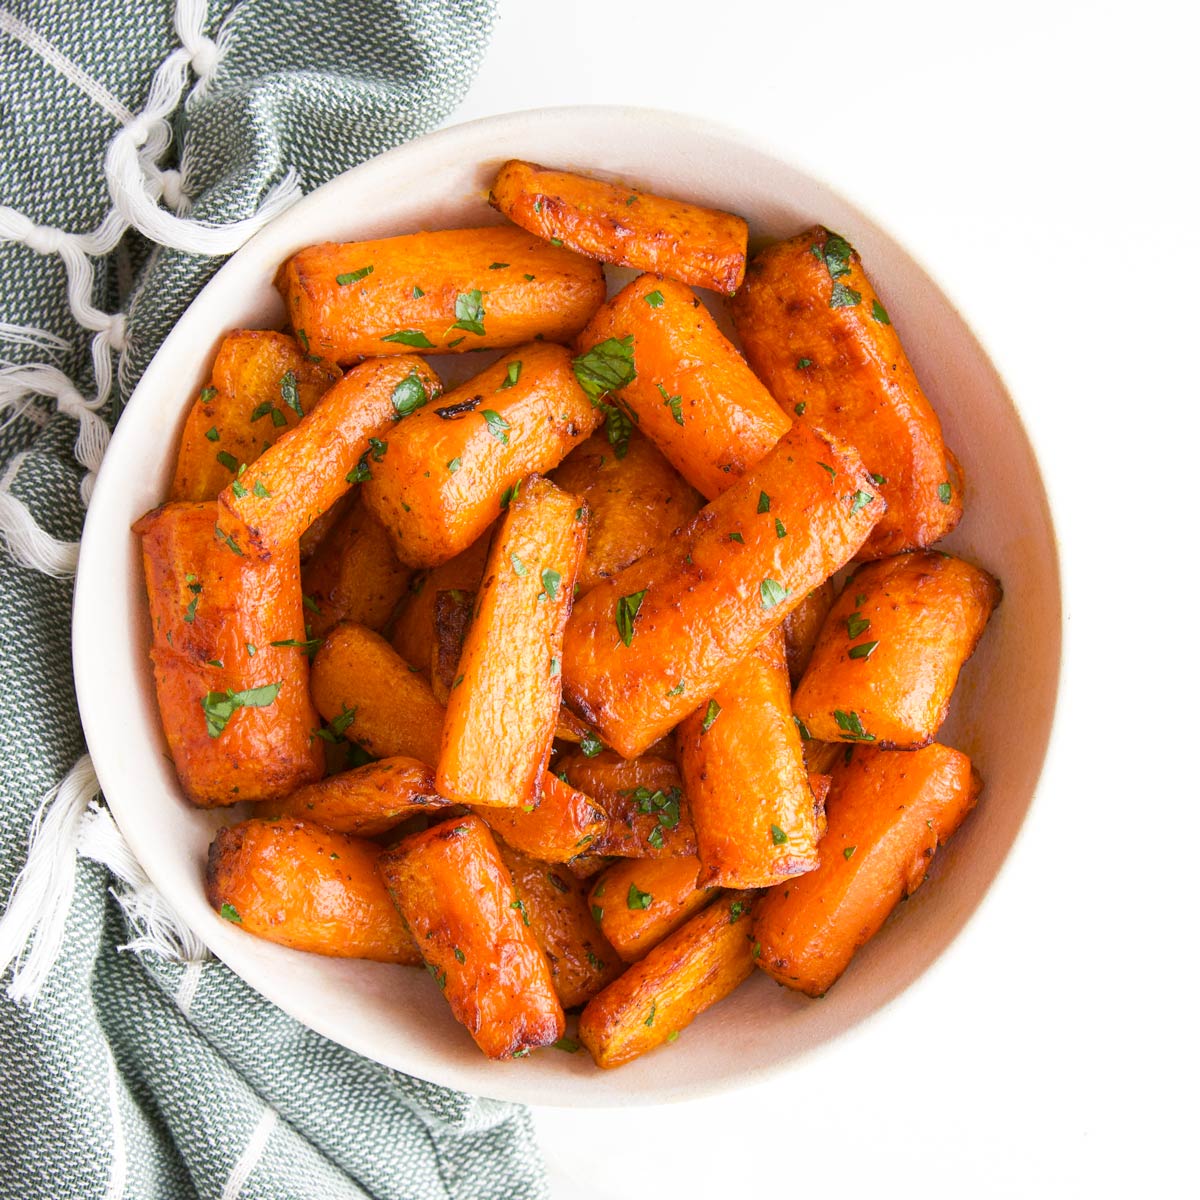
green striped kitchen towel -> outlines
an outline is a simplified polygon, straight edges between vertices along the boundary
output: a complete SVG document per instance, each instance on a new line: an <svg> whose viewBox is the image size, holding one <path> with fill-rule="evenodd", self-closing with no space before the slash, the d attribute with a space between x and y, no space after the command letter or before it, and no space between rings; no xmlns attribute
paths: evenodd
<svg viewBox="0 0 1200 1200"><path fill-rule="evenodd" d="M20 1199L106 1197L521 1198L546 1194L527 1111L422 1083L364 1060L309 1032L250 990L181 929L145 880L100 801L75 712L69 646L73 570L84 513L116 412L170 327L226 255L298 195L357 162L436 126L460 100L481 58L493 17L491 0L228 0L212 11L203 0L20 0L0 8L0 800L0 976L0 1197Z"/></svg>

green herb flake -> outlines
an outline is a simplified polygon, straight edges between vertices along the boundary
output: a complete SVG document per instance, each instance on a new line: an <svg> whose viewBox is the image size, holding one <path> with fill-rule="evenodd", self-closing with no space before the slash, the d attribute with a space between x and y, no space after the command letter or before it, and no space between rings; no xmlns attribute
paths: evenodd
<svg viewBox="0 0 1200 1200"><path fill-rule="evenodd" d="M663 398L664 405L670 408L675 423L681 426L685 425L682 411L682 399L681 395L677 395L671 396L660 382L657 386L660 393Z"/></svg>
<svg viewBox="0 0 1200 1200"><path fill-rule="evenodd" d="M793 715L792 719L796 726L803 740L811 740L811 734L801 719L797 716Z"/></svg>
<svg viewBox="0 0 1200 1200"><path fill-rule="evenodd" d="M769 827L773 845L782 845L788 843L788 836L780 826L773 824Z"/></svg>
<svg viewBox="0 0 1200 1200"><path fill-rule="evenodd" d="M524 279L531 282L535 280L535 275L530 273L524 273Z"/></svg>
<svg viewBox="0 0 1200 1200"><path fill-rule="evenodd" d="M855 854L857 847L855 846L850 846L843 849L843 855L846 860L849 860Z"/></svg>
<svg viewBox="0 0 1200 1200"><path fill-rule="evenodd" d="M345 477L345 481L351 484L355 484L363 482L372 478L371 472L366 460L366 454L351 470Z"/></svg>
<svg viewBox="0 0 1200 1200"><path fill-rule="evenodd" d="M944 504L950 503L952 493L950 482L944 482L938 486L937 492L939 500Z"/></svg>
<svg viewBox="0 0 1200 1200"><path fill-rule="evenodd" d="M305 640L289 639L270 642L271 647L284 648L298 648L311 658L323 644L323 639L316 638ZM249 651L253 654L257 651Z"/></svg>
<svg viewBox="0 0 1200 1200"><path fill-rule="evenodd" d="M652 894L640 890L635 883L631 882L627 895L627 907L631 910L644 910L649 908L653 901Z"/></svg>
<svg viewBox="0 0 1200 1200"><path fill-rule="evenodd" d="M835 282L832 289L829 304L829 308L851 307L856 306L861 300L861 293L838 282Z"/></svg>
<svg viewBox="0 0 1200 1200"><path fill-rule="evenodd" d="M763 609L770 609L776 606L789 594L788 589L773 579L768 578L763 580L760 586L761 605Z"/></svg>
<svg viewBox="0 0 1200 1200"><path fill-rule="evenodd" d="M217 461L228 470L236 474L238 470L239 466L238 460L228 452L224 450L219 450L216 455Z"/></svg>
<svg viewBox="0 0 1200 1200"><path fill-rule="evenodd" d="M811 366L813 362L810 358L802 357L796 362L796 370L804 370Z"/></svg>
<svg viewBox="0 0 1200 1200"><path fill-rule="evenodd" d="M271 494L269 490L264 485L261 480L257 480L253 486L253 494L260 499L270 498Z"/></svg>
<svg viewBox="0 0 1200 1200"><path fill-rule="evenodd" d="M875 497L871 494L858 490L854 494L851 513L856 513L873 501Z"/></svg>
<svg viewBox="0 0 1200 1200"><path fill-rule="evenodd" d="M447 980L445 969L440 970L432 963L427 963L426 968L442 990L445 990Z"/></svg>
<svg viewBox="0 0 1200 1200"><path fill-rule="evenodd" d="M455 474L461 468L462 460L460 456L457 456L446 463L446 468L449 474Z"/></svg>
<svg viewBox="0 0 1200 1200"><path fill-rule="evenodd" d="M544 569L541 574L541 577L544 593L550 602L556 600L562 577L560 573L552 569Z"/></svg>
<svg viewBox="0 0 1200 1200"><path fill-rule="evenodd" d="M518 910L521 914L525 926L529 926L530 922L527 910L523 901L519 898L515 898L510 905L511 909Z"/></svg>
<svg viewBox="0 0 1200 1200"><path fill-rule="evenodd" d="M730 924L736 923L747 910L749 904L740 900L736 900L730 906Z"/></svg>
<svg viewBox="0 0 1200 1200"><path fill-rule="evenodd" d="M371 437L369 440L370 453L373 461L378 462L384 458L388 450L388 443L377 437Z"/></svg>
<svg viewBox="0 0 1200 1200"><path fill-rule="evenodd" d="M417 411L425 405L429 397L424 382L415 370L396 385L392 393L392 407L398 419L406 417Z"/></svg>
<svg viewBox="0 0 1200 1200"><path fill-rule="evenodd" d="M661 825L656 824L651 831L647 838L647 843L657 850L663 849L663 835Z"/></svg>
<svg viewBox="0 0 1200 1200"><path fill-rule="evenodd" d="M721 706L713 699L709 699L702 722L702 732L707 732L715 722L721 711Z"/></svg>
<svg viewBox="0 0 1200 1200"><path fill-rule="evenodd" d="M619 339L610 338L573 360L572 365L576 378L592 403L606 414L608 439L618 458L623 458L627 452L632 426L630 419L619 407L603 400L608 394L626 386L636 378L633 349L634 341L632 334Z"/></svg>
<svg viewBox="0 0 1200 1200"><path fill-rule="evenodd" d="M833 467L819 460L817 465L818 465L828 473L831 478L836 478L837 472Z"/></svg>
<svg viewBox="0 0 1200 1200"><path fill-rule="evenodd" d="M297 381L294 373L288 369L280 379L280 392L285 405L301 417L305 415L299 398Z"/></svg>
<svg viewBox="0 0 1200 1200"><path fill-rule="evenodd" d="M450 328L463 330L483 337L485 333L484 321L485 309L482 298L483 294L478 288L458 295L455 303L455 315L457 319Z"/></svg>
<svg viewBox="0 0 1200 1200"><path fill-rule="evenodd" d="M860 644L851 648L849 652L849 658L859 660L869 658L879 644L878 640Z"/></svg>
<svg viewBox="0 0 1200 1200"><path fill-rule="evenodd" d="M342 274L338 274L335 278L336 282L339 286L348 286L360 281L370 275L374 269L373 265L368 265L354 271Z"/></svg>
<svg viewBox="0 0 1200 1200"><path fill-rule="evenodd" d="M781 539L787 536L787 530L780 519L776 517L774 524L777 538Z"/></svg>
<svg viewBox="0 0 1200 1200"><path fill-rule="evenodd" d="M658 308L662 307L665 301L661 291L655 290L647 294L644 298L646 303L652 308Z"/></svg>
<svg viewBox="0 0 1200 1200"><path fill-rule="evenodd" d="M685 687L685 681L680 680L678 684L666 693L669 698L683 694Z"/></svg>
<svg viewBox="0 0 1200 1200"><path fill-rule="evenodd" d="M604 908L594 903L590 905L591 914L595 922L598 924L602 921L604 913Z"/></svg>
<svg viewBox="0 0 1200 1200"><path fill-rule="evenodd" d="M861 594L856 594L854 601L856 607L860 607L867 602L868 595L859 593Z"/></svg>
<svg viewBox="0 0 1200 1200"><path fill-rule="evenodd" d="M510 563L515 574L523 577L526 573L526 567L522 560L514 553L510 555Z"/></svg>
<svg viewBox="0 0 1200 1200"><path fill-rule="evenodd" d="M206 386L199 394L199 399L201 403L209 403L217 396L217 388L210 386Z"/></svg>
<svg viewBox="0 0 1200 1200"><path fill-rule="evenodd" d="M871 473L870 477L875 484L880 487L884 486L887 482L887 478L885 476L875 473Z"/></svg>
<svg viewBox="0 0 1200 1200"><path fill-rule="evenodd" d="M561 247L563 243L562 239L555 237L551 237L549 240L551 244L557 247Z"/></svg>
<svg viewBox="0 0 1200 1200"><path fill-rule="evenodd" d="M739 544L744 544L744 540L743 535L739 532L734 532L729 535L729 539L731 542L735 542Z"/></svg>
<svg viewBox="0 0 1200 1200"><path fill-rule="evenodd" d="M649 1013L643 1022L644 1026L649 1027L653 1026L657 1010L656 1002L651 1001Z"/></svg>
<svg viewBox="0 0 1200 1200"><path fill-rule="evenodd" d="M280 690L281 683L274 683L238 692L230 690L222 692L210 692L200 702L205 716L207 733L210 738L216 738L223 732L234 711L241 708L254 707L259 708L268 706L274 702Z"/></svg>
<svg viewBox="0 0 1200 1200"><path fill-rule="evenodd" d="M852 639L859 637L871 627L871 620L862 617L860 612L854 611L847 619L847 624L848 636Z"/></svg>
<svg viewBox="0 0 1200 1200"><path fill-rule="evenodd" d="M644 590L619 598L616 610L616 623L621 640L627 647L631 645L634 632L634 622L646 594L646 588Z"/></svg>
<svg viewBox="0 0 1200 1200"><path fill-rule="evenodd" d="M508 431L511 427L509 422L503 418L500 414L493 410L482 410L482 415L486 423L489 432L504 444L508 443Z"/></svg>
<svg viewBox="0 0 1200 1200"><path fill-rule="evenodd" d="M215 532L217 539L223 541L228 548L238 556L244 556L244 551L240 548L235 539L232 535L224 532L219 525L215 527Z"/></svg>
<svg viewBox="0 0 1200 1200"><path fill-rule="evenodd" d="M516 361L508 364L505 379L500 385L497 390L505 390L515 385L519 379L522 367L522 361Z"/></svg>
<svg viewBox="0 0 1200 1200"><path fill-rule="evenodd" d="M762 514L770 511L771 498L767 493L760 491L757 507L757 513Z"/></svg>
<svg viewBox="0 0 1200 1200"><path fill-rule="evenodd" d="M680 1035L680 1031L676 1030L672 1030L666 1037L666 1044L674 1043Z"/></svg>
<svg viewBox="0 0 1200 1200"><path fill-rule="evenodd" d="M465 963L465 955L458 946L453 946L453 952L456 959L460 964Z"/></svg>
<svg viewBox="0 0 1200 1200"><path fill-rule="evenodd" d="M334 743L341 741L347 729L354 723L357 707L348 707L343 703L342 707L343 711L329 723L327 727L322 728L316 731L316 735L329 742Z"/></svg>
<svg viewBox="0 0 1200 1200"><path fill-rule="evenodd" d="M247 642L245 645L248 656L253 657L257 654L257 647L252 643Z"/></svg>
<svg viewBox="0 0 1200 1200"><path fill-rule="evenodd" d="M586 757L591 758L596 757L604 748L603 744L593 731L589 729L582 737L580 743L580 750Z"/></svg>
<svg viewBox="0 0 1200 1200"><path fill-rule="evenodd" d="M434 343L430 341L424 332L414 329L404 329L380 338L384 342L402 344L414 348L429 349L434 348Z"/></svg>
<svg viewBox="0 0 1200 1200"><path fill-rule="evenodd" d="M843 731L840 736L844 739L853 741L872 742L876 740L875 736L866 732L857 713L834 710L833 715L839 728Z"/></svg>
<svg viewBox="0 0 1200 1200"><path fill-rule="evenodd" d="M426 294L419 285L414 285L412 289L412 298L421 298Z"/></svg>
<svg viewBox="0 0 1200 1200"><path fill-rule="evenodd" d="M314 598L306 594L302 596L303 607L315 614L320 615L322 610Z"/></svg>
<svg viewBox="0 0 1200 1200"><path fill-rule="evenodd" d="M549 670L549 675L551 678L558 677L561 669L560 662L557 658L552 657L550 661Z"/></svg>
<svg viewBox="0 0 1200 1200"><path fill-rule="evenodd" d="M755 941L752 947L752 958L756 960L761 957L761 942Z"/></svg>
<svg viewBox="0 0 1200 1200"><path fill-rule="evenodd" d="M490 270L496 270L509 268L510 264L501 262L492 262L489 267Z"/></svg>
<svg viewBox="0 0 1200 1200"><path fill-rule="evenodd" d="M205 438L211 442L217 442L220 436L218 429L214 426L209 429L205 434Z"/></svg>
<svg viewBox="0 0 1200 1200"><path fill-rule="evenodd" d="M520 491L521 481L519 480L503 492L500 501L500 506L502 510L507 509L512 501L516 499Z"/></svg>
<svg viewBox="0 0 1200 1200"><path fill-rule="evenodd" d="M236 908L227 902L221 905L220 912L220 916L225 919L240 924L242 923L242 919Z"/></svg>
<svg viewBox="0 0 1200 1200"><path fill-rule="evenodd" d="M877 298L872 302L872 317L879 323L885 325L891 325L890 319L886 311Z"/></svg>

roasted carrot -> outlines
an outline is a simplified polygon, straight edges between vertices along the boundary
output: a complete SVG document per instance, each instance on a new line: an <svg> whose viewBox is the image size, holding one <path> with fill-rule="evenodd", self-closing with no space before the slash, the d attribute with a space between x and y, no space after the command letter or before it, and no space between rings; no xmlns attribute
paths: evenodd
<svg viewBox="0 0 1200 1200"><path fill-rule="evenodd" d="M795 426L752 472L704 508L678 539L600 584L579 599L567 628L563 661L563 692L567 703L625 757L635 757L711 696L736 665L816 587L853 556L884 508L853 449L801 425Z"/></svg>
<svg viewBox="0 0 1200 1200"><path fill-rule="evenodd" d="M996 580L982 569L939 552L921 551L865 564L852 576L824 622L812 658L793 698L793 710L809 736L820 740L871 743L883 748L914 748L932 741L944 720L961 667L972 654L1002 593Z"/></svg>
<svg viewBox="0 0 1200 1200"><path fill-rule="evenodd" d="M645 274L628 285L600 309L577 339L581 353L631 337L635 375L614 394L632 415L640 432L650 437L683 478L711 501L753 468L790 428L791 422L690 289L679 283Z"/></svg>
<svg viewBox="0 0 1200 1200"><path fill-rule="evenodd" d="M696 836L697 851L702 865L699 884L758 889L813 869L817 863L817 832L813 797L805 767L800 735L793 721L782 631L777 628L729 674L707 703L684 720L678 730L679 762Z"/></svg>
<svg viewBox="0 0 1200 1200"><path fill-rule="evenodd" d="M600 266L566 249L560 249L520 229L500 226L416 233L364 242L319 244L300 251L284 264L276 281L298 339L316 353L342 363L396 353L457 351L511 347L531 340L564 341L574 336L604 298L605 286Z"/></svg>
<svg viewBox="0 0 1200 1200"><path fill-rule="evenodd" d="M382 631L407 591L414 572L396 560L389 534L361 503L358 497L301 571L310 631L314 637L322 637L340 621L349 620L377 631Z"/></svg>
<svg viewBox="0 0 1200 1200"><path fill-rule="evenodd" d="M650 440L635 432L630 436L626 454L619 458L606 438L596 433L570 453L551 475L553 482L584 500L589 508L587 553L577 580L580 594L647 554L694 517L704 502L698 493L679 476Z"/></svg>
<svg viewBox="0 0 1200 1200"><path fill-rule="evenodd" d="M169 500L212 501L236 476L240 467L255 461L286 430L295 426L342 374L335 365L311 362L294 340L284 334L266 330L235 330L226 336L218 350L209 383L199 392L184 425Z"/></svg>
<svg viewBox="0 0 1200 1200"><path fill-rule="evenodd" d="M500 854L511 873L514 887L532 931L549 964L555 990L565 1010L582 1006L620 973L621 961L589 913L585 887L570 872L522 854L502 843L497 843Z"/></svg>
<svg viewBox="0 0 1200 1200"><path fill-rule="evenodd" d="M422 360L412 355L401 358L374 360L349 371L299 423L226 487L220 497L223 536L232 551L268 558L298 541L306 528L357 482L369 479L388 449L382 438L401 418L410 415L442 392L436 373Z"/></svg>
<svg viewBox="0 0 1200 1200"><path fill-rule="evenodd" d="M384 638L362 626L346 622L338 626L328 636L313 660L311 687L313 702L326 721L339 724L344 735L376 758L407 756L428 764L436 762L440 749L445 710L437 701L428 682L393 651Z"/></svg>
<svg viewBox="0 0 1200 1200"><path fill-rule="evenodd" d="M463 1024L489 1059L509 1058L554 1042L562 1035L565 1021L546 957L538 945L511 876L486 825L476 816L451 819L406 839L381 857L379 870L430 971L444 993L456 1019Z"/></svg>
<svg viewBox="0 0 1200 1200"><path fill-rule="evenodd" d="M769 247L751 261L745 283L732 303L733 318L750 364L785 411L856 446L888 509L860 551L860 557L875 558L932 544L947 534L962 516L963 487L957 462L945 446L939 419L923 392L890 319L852 247L843 238L818 226L799 236Z"/></svg>
<svg viewBox="0 0 1200 1200"><path fill-rule="evenodd" d="M820 847L820 866L811 873L771 888L760 900L754 920L754 936L761 949L756 962L781 984L814 996L823 995L847 967L855 951L874 936L898 901L919 887L935 849L953 833L975 801L980 787L966 755L935 743L915 752L886 752L867 747L854 747L849 762L835 765L828 802L828 829Z"/></svg>
<svg viewBox="0 0 1200 1200"><path fill-rule="evenodd" d="M376 871L382 848L367 840L330 831L311 821L283 818L272 820L253 819L220 829L210 847L206 879L207 900L218 913L247 932L291 948L324 955L412 965L420 964L420 956Z"/></svg>
<svg viewBox="0 0 1200 1200"><path fill-rule="evenodd" d="M431 685L438 700L445 706L459 676L459 665L466 639L474 614L477 598L476 592L456 589L437 592L434 608L434 636L431 661Z"/></svg>
<svg viewBox="0 0 1200 1200"><path fill-rule="evenodd" d="M439 791L462 804L519 805L537 794L538 782L547 764L560 704L562 635L572 604L572 590L586 540L586 509L572 496L539 476L530 476L512 503L495 537L456 678L450 692L437 775Z"/></svg>
<svg viewBox="0 0 1200 1200"><path fill-rule="evenodd" d="M635 962L682 924L695 912L714 898L717 889L696 884L701 864L695 856L655 860L627 859L610 865L594 883L588 897L591 914L623 961Z"/></svg>
<svg viewBox="0 0 1200 1200"><path fill-rule="evenodd" d="M476 592L481 581L491 539L489 528L460 554L427 572L414 578L410 586L409 596L398 613L392 632L392 644L404 659L425 672L429 672L435 633L435 611L437 594L444 591Z"/></svg>
<svg viewBox="0 0 1200 1200"><path fill-rule="evenodd" d="M217 504L180 502L165 505L143 516L133 528L141 537L152 630L151 657L164 733L183 789L191 801L203 807L277 798L323 774L322 743L312 737L319 722L308 692L308 660L302 649L304 634L297 549L265 564L228 554L214 539Z"/></svg>
<svg viewBox="0 0 1200 1200"><path fill-rule="evenodd" d="M465 551L505 509L528 474L550 470L591 433L602 418L576 380L567 350L559 345L530 344L511 353L400 426L386 441L387 451L364 488L365 499L382 523L392 532L400 560L419 566L438 565Z"/></svg>
<svg viewBox="0 0 1200 1200"><path fill-rule="evenodd" d="M602 842L608 829L608 816L603 806L589 796L571 786L555 775L545 772L540 780L539 794L518 806L475 806L474 811L511 847L545 862L564 863L588 852L590 848Z"/></svg>
<svg viewBox="0 0 1200 1200"><path fill-rule="evenodd" d="M416 759L396 755L336 774L299 789L282 800L261 806L269 816L287 816L317 823L327 829L363 837L373 837L385 833L414 815L428 813L436 815L451 803L437 792L432 768Z"/></svg>
<svg viewBox="0 0 1200 1200"><path fill-rule="evenodd" d="M675 1038L696 1016L731 993L753 972L749 914L753 892L726 893L686 922L592 1000L582 1012L578 1035L601 1068L617 1067Z"/></svg>
<svg viewBox="0 0 1200 1200"><path fill-rule="evenodd" d="M797 685L810 659L823 623L834 600L836 590L829 580L813 589L799 607L790 613L783 626L788 670L793 689Z"/></svg>
<svg viewBox="0 0 1200 1200"><path fill-rule="evenodd" d="M732 294L741 283L745 271L748 231L746 221L732 214L520 160L508 160L498 173L489 196L490 204L516 224L549 241L605 262L661 273L690 284Z"/></svg>

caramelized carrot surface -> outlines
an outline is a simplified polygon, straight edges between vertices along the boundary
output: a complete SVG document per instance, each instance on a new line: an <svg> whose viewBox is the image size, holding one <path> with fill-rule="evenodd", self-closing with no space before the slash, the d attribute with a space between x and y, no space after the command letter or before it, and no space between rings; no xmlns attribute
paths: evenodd
<svg viewBox="0 0 1200 1200"><path fill-rule="evenodd" d="M711 501L759 463L790 427L792 423L688 287L653 275L641 275L602 307L577 339L582 353L611 339L631 338L635 376L614 394L634 418L640 432L651 438L684 479Z"/></svg>
<svg viewBox="0 0 1200 1200"><path fill-rule="evenodd" d="M740 286L745 270L748 227L744 219L725 212L564 171L549 169L531 162L510 159L498 172L489 199L493 206L518 225L548 240L602 261L660 273L691 284L731 294Z"/></svg>
<svg viewBox="0 0 1200 1200"><path fill-rule="evenodd" d="M312 736L319 723L310 696L297 549L266 564L230 555L215 539L216 503L169 503L143 516L133 528L140 536L153 635L151 652L160 714L169 749L184 792L195 805L211 806L278 798L323 774L322 743Z"/></svg>
<svg viewBox="0 0 1200 1200"><path fill-rule="evenodd" d="M458 1019L489 1058L504 1059L554 1042L563 1034L564 1018L547 959L539 947L512 878L486 825L476 816L452 819L408 838L381 857L380 872L430 971Z"/></svg>
<svg viewBox="0 0 1200 1200"><path fill-rule="evenodd" d="M835 590L831 581L827 581L813 589L799 607L789 614L783 625L788 672L793 688L797 685L811 658L818 635L835 597Z"/></svg>
<svg viewBox="0 0 1200 1200"><path fill-rule="evenodd" d="M250 820L219 830L209 850L206 883L207 900L219 914L251 934L291 948L323 955L416 965L421 959L376 870L382 848L367 840L330 831L311 821L282 818L274 820Z"/></svg>
<svg viewBox="0 0 1200 1200"><path fill-rule="evenodd" d="M917 552L866 564L852 576L826 618L811 659L793 698L793 710L809 736L820 740L876 744L882 748L912 748L931 742L944 720L961 667L974 651L1001 593L997 581L982 569L939 552Z"/></svg>
<svg viewBox="0 0 1200 1200"><path fill-rule="evenodd" d="M537 794L538 782L546 767L560 704L562 635L572 604L572 590L586 541L586 510L576 499L540 476L530 476L511 504L493 542L483 581L448 702L437 774L438 790L459 803L516 806Z"/></svg>
<svg viewBox="0 0 1200 1200"><path fill-rule="evenodd" d="M276 282L299 340L320 356L344 363L368 357L402 353L456 352L518 345L536 338L559 342L571 339L605 297L605 287L600 265L516 228L498 226L415 233L363 242L321 244L302 249L283 265Z"/></svg>
<svg viewBox="0 0 1200 1200"><path fill-rule="evenodd" d="M957 462L945 446L939 419L923 392L892 323L852 247L844 239L819 226L767 249L750 262L745 283L732 303L733 318L750 364L786 412L856 446L888 509L861 550L862 558L875 558L932 544L952 530L962 516L963 487Z"/></svg>
<svg viewBox="0 0 1200 1200"><path fill-rule="evenodd" d="M891 752L855 746L848 762L836 764L827 804L828 829L820 847L820 865L814 872L771 888L758 904L753 929L761 950L756 962L779 982L812 996L822 996L846 969L854 953L877 932L898 901L918 888L936 848L953 833L974 803L979 790L967 756L937 743L915 752Z"/></svg>
<svg viewBox="0 0 1200 1200"><path fill-rule="evenodd" d="M679 538L581 596L565 632L562 689L567 703L625 757L635 757L710 697L736 665L818 585L851 559L884 509L853 449L799 424L790 430L756 469L704 508Z"/></svg>
<svg viewBox="0 0 1200 1200"><path fill-rule="evenodd" d="M606 837L609 821L604 807L590 796L576 789L547 771L541 778L538 795L517 806L475 806L475 810L508 845L545 862L565 863L601 844Z"/></svg>
<svg viewBox="0 0 1200 1200"><path fill-rule="evenodd" d="M169 500L212 501L235 478L241 466L253 462L287 430L295 426L342 374L333 364L313 363L293 339L284 334L266 330L235 330L226 336L218 350L209 384L202 388L190 410L181 439Z"/></svg>
<svg viewBox="0 0 1200 1200"><path fill-rule="evenodd" d="M782 630L777 628L733 670L707 703L684 720L678 731L679 761L702 865L699 884L758 889L813 869L817 863L817 834L814 800L806 772L800 735L792 718Z"/></svg>
<svg viewBox="0 0 1200 1200"><path fill-rule="evenodd" d="M298 542L305 529L354 485L371 477L372 469L379 466L387 448L381 437L400 419L416 411L441 392L441 384L433 370L416 356L367 362L347 373L309 413L220 494L224 538L232 551L267 558Z"/></svg>

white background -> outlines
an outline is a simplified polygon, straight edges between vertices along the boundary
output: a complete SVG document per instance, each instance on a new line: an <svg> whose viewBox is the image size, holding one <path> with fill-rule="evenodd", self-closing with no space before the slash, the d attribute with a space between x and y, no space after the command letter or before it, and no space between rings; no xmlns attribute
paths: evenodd
<svg viewBox="0 0 1200 1200"><path fill-rule="evenodd" d="M988 899L948 955L863 1031L759 1088L664 1109L534 1110L556 1200L738 1199L753 1194L936 1197L1200 1196L1196 1159L1197 1099L1197 778L1188 756L1200 716L1194 636L1200 336L1200 191L1198 187L1200 36L1195 3L863 0L850 4L501 0L501 19L478 81L454 120L563 103L633 103L697 113L753 132L849 196L909 248L957 303L1004 374L1042 461L1061 543L1066 601L1066 667L1050 757L1029 819Z"/></svg>

